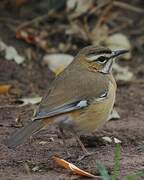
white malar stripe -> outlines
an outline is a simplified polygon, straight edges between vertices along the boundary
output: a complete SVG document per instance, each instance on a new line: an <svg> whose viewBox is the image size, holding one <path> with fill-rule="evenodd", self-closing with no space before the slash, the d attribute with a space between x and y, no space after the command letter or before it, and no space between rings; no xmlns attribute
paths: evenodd
<svg viewBox="0 0 144 180"><path fill-rule="evenodd" d="M87 100L84 100L80 101L77 105L77 107L84 108L82 107L87 107L88 105Z"/></svg>
<svg viewBox="0 0 144 180"><path fill-rule="evenodd" d="M106 98L104 97L98 97L100 98L96 98L96 100L97 102L102 101Z"/></svg>
<svg viewBox="0 0 144 180"><path fill-rule="evenodd" d="M111 58L106 64L102 70L100 71L105 74L106 74L111 72L112 70L112 66L113 60Z"/></svg>

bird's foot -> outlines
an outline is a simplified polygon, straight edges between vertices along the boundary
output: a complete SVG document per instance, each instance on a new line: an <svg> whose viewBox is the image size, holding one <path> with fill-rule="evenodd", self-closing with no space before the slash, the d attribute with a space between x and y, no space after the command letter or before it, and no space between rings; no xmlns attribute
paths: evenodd
<svg viewBox="0 0 144 180"><path fill-rule="evenodd" d="M78 156L80 157L76 160L79 162L89 156L91 156L95 153L93 152L87 152L89 151L85 152L82 156Z"/></svg>

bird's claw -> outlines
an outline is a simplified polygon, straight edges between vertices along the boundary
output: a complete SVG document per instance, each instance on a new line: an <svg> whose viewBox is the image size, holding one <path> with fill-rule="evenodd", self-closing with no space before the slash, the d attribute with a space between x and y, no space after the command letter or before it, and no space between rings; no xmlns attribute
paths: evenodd
<svg viewBox="0 0 144 180"><path fill-rule="evenodd" d="M93 152L87 152L81 156L79 156L79 158L77 160L78 162L89 156L93 155L95 153Z"/></svg>

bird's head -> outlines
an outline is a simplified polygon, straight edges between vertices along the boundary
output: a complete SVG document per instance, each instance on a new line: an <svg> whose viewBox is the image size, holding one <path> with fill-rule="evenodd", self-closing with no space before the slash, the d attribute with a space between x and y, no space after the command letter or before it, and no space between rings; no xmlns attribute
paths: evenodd
<svg viewBox="0 0 144 180"><path fill-rule="evenodd" d="M107 74L111 72L112 68L113 61L116 60L114 59L120 55L124 54L128 52L128 50L116 50L112 51L111 49L105 47L93 46L87 46L80 51L78 55L79 62L86 66L90 71L101 72L99 73Z"/></svg>

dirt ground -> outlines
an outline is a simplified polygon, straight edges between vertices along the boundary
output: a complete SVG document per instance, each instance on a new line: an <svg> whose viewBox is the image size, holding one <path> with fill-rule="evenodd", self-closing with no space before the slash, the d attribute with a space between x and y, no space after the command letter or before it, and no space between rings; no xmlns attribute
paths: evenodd
<svg viewBox="0 0 144 180"><path fill-rule="evenodd" d="M23 125L29 121L33 113L33 107L29 105L22 107L17 107L17 99L24 96L28 97L34 94L41 96L45 93L47 88L54 78L54 74L45 66L41 65L40 61L35 62L35 61L28 62L23 65L19 65L12 61L8 61L1 57L0 58L0 83L5 83L12 84L13 88L9 94L0 95L0 179L3 180L47 180L78 179L82 179L77 176L73 175L68 171L57 166L53 161L52 156L57 155L62 158L67 157L63 147L61 139L56 128L52 127L42 131L26 142L14 150L8 149L2 142L14 132L21 128L21 124L16 124L16 119L20 118ZM107 122L102 129L99 130L92 135L85 136L84 141L85 145L89 151L94 152L94 155L86 158L80 162L76 161L79 155L81 155L81 150L73 138L67 139L67 146L72 155L72 158L67 160L83 169L99 176L99 174L96 168L96 161L99 160L105 165L110 173L112 171L114 163L114 144L101 142L103 136L115 137L122 141L121 148L121 166L119 179L122 180L125 175L144 170L144 82L143 84L144 75L143 58L141 54L133 53L133 57L130 62L120 62L123 66L128 65L137 79L137 81L133 83L123 83L119 82L118 85L117 96L115 105L120 115L120 119ZM22 53L24 48L28 48L28 44L22 41L16 40L14 34L4 22L0 22L0 37L2 37L3 41L17 48ZM10 14L6 14L7 17L10 17Z"/></svg>

